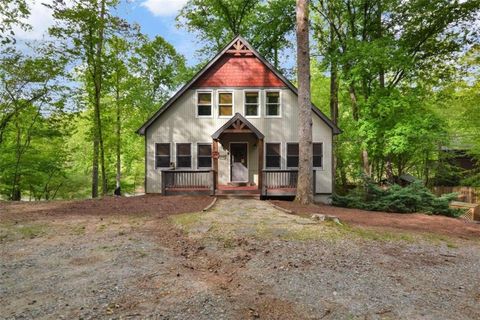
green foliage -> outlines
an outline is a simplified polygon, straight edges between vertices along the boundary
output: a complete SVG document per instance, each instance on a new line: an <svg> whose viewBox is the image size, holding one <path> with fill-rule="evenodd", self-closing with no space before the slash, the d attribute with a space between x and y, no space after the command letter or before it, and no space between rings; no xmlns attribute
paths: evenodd
<svg viewBox="0 0 480 320"><path fill-rule="evenodd" d="M290 38L293 34L295 23L295 0L273 0L269 1L251 0L189 0L177 17L178 25L198 34L200 39L206 43L205 47L200 52L209 57L221 50L235 35L242 35L263 55L272 62L275 66L280 67L279 56L282 50L292 47Z"/></svg>
<svg viewBox="0 0 480 320"><path fill-rule="evenodd" d="M403 213L413 213L418 212L455 217L457 217L463 213L461 210L449 208L449 202L455 199L458 194L449 194L437 197L433 194L420 182L415 182L405 187L394 185L386 188L382 188L367 180L364 180L364 187L355 189L345 196L335 195L332 197L333 205L342 207L355 208L373 211L377 211Z"/></svg>

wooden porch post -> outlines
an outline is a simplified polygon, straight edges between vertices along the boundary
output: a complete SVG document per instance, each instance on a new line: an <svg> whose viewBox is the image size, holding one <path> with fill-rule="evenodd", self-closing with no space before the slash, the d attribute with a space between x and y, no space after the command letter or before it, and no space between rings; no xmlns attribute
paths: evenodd
<svg viewBox="0 0 480 320"><path fill-rule="evenodd" d="M218 160L219 156L218 139L214 139L213 141L212 148L213 164L214 178L215 184L214 182L215 188L218 186Z"/></svg>
<svg viewBox="0 0 480 320"><path fill-rule="evenodd" d="M263 139L258 139L258 188L259 190L263 190L263 168L264 150L264 144Z"/></svg>

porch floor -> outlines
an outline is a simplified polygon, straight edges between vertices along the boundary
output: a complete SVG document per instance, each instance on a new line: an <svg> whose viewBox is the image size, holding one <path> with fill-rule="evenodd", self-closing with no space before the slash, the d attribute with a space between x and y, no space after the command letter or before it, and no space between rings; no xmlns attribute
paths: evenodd
<svg viewBox="0 0 480 320"><path fill-rule="evenodd" d="M225 191L229 190L244 191L259 191L258 186L240 186L222 185L218 185L217 188L217 190L225 190Z"/></svg>

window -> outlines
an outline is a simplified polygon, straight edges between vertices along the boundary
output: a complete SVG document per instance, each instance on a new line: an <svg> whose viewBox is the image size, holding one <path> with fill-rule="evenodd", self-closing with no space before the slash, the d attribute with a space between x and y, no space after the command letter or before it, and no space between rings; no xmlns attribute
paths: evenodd
<svg viewBox="0 0 480 320"><path fill-rule="evenodd" d="M323 143L313 143L313 167L322 167L323 165Z"/></svg>
<svg viewBox="0 0 480 320"><path fill-rule="evenodd" d="M297 143L288 143L287 146L287 167L290 168L296 168L298 167L299 159L299 144Z"/></svg>
<svg viewBox="0 0 480 320"><path fill-rule="evenodd" d="M212 115L212 93L210 92L197 92L197 116L202 117L211 117Z"/></svg>
<svg viewBox="0 0 480 320"><path fill-rule="evenodd" d="M218 96L219 100L219 116L232 116L233 114L233 96L232 92L219 92Z"/></svg>
<svg viewBox="0 0 480 320"><path fill-rule="evenodd" d="M171 160L170 159L170 144L168 143L158 143L156 144L155 145L155 167L158 168L169 168Z"/></svg>
<svg viewBox="0 0 480 320"><path fill-rule="evenodd" d="M198 144L197 153L197 167L200 168L211 168L212 166L212 145L210 144Z"/></svg>
<svg viewBox="0 0 480 320"><path fill-rule="evenodd" d="M245 93L245 115L248 116L256 117L260 115L259 108L259 92L257 91L248 91L246 92Z"/></svg>
<svg viewBox="0 0 480 320"><path fill-rule="evenodd" d="M278 91L267 91L266 94L266 115L269 116L276 117L280 116L280 92Z"/></svg>
<svg viewBox="0 0 480 320"><path fill-rule="evenodd" d="M267 143L266 146L266 168L280 168L280 158L281 160L280 151L280 143Z"/></svg>
<svg viewBox="0 0 480 320"><path fill-rule="evenodd" d="M176 155L177 161L177 167L182 168L191 168L191 144L189 143L177 143L176 147L177 149Z"/></svg>

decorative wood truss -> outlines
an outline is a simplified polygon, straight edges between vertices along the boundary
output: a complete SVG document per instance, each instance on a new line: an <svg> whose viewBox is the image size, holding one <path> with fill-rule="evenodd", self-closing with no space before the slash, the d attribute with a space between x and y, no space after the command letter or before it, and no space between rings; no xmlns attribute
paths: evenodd
<svg viewBox="0 0 480 320"><path fill-rule="evenodd" d="M226 52L227 53L233 54L235 56L253 56L253 54L251 50L239 39L237 39L230 47Z"/></svg>
<svg viewBox="0 0 480 320"><path fill-rule="evenodd" d="M263 139L264 135L254 126L240 114L237 113L228 121L212 135L212 139L218 139L222 134L227 133L251 133L255 135L259 139Z"/></svg>

